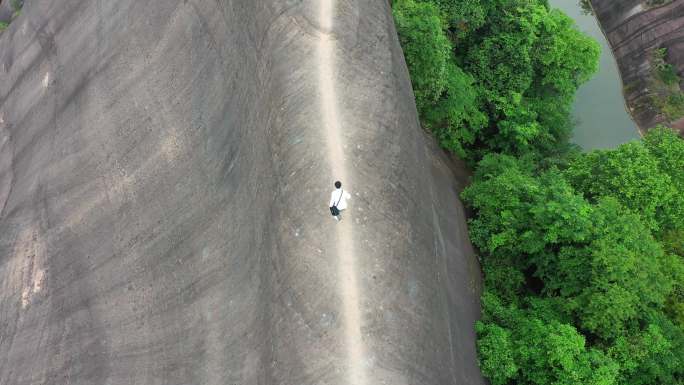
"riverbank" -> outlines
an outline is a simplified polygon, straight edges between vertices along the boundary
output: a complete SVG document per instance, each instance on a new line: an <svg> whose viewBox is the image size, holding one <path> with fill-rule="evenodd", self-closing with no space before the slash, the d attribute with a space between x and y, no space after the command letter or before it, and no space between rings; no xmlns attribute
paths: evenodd
<svg viewBox="0 0 684 385"><path fill-rule="evenodd" d="M640 138L639 131L626 106L620 74L609 44L598 22L593 14L587 13L585 8L577 2L564 0L550 0L549 5L560 10L573 19L578 29L598 42L601 49L598 71L584 84L580 86L576 93L572 108L572 116L574 123L574 127L571 141L586 150L614 148L631 140Z"/></svg>
<svg viewBox="0 0 684 385"><path fill-rule="evenodd" d="M677 129L684 135L684 119L680 116L672 116L665 113L657 98L659 84L653 73L653 61L655 50L664 48L667 53L667 63L671 65L675 73L681 75L684 70L684 0L675 0L663 6L647 8L641 0L592 0L591 3L598 21L611 47L621 75L625 100L630 112L642 133L659 124L665 124Z"/></svg>

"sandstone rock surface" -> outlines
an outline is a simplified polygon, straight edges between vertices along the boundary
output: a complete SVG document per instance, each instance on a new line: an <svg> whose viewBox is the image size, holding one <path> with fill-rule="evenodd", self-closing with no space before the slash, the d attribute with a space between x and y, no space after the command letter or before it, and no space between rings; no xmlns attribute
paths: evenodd
<svg viewBox="0 0 684 385"><path fill-rule="evenodd" d="M643 131L667 120L657 108L652 108L648 100L650 89L648 80L651 75L651 62L654 48L666 48L668 52L668 62L674 65L681 78L684 73L684 0L675 0L663 6L657 7L648 7L643 0L591 0L597 17L613 49L625 88L625 97L634 118ZM680 122L669 122L678 127Z"/></svg>
<svg viewBox="0 0 684 385"><path fill-rule="evenodd" d="M484 384L476 363L474 323L479 316L480 268L468 240L463 208L457 197L464 182L453 175L458 172L419 128L409 80L387 2L364 0L116 0L31 0L0 39L0 385L59 384L182 384L295 385L318 384ZM333 222L327 208L333 180L340 178L353 197L341 223Z"/></svg>

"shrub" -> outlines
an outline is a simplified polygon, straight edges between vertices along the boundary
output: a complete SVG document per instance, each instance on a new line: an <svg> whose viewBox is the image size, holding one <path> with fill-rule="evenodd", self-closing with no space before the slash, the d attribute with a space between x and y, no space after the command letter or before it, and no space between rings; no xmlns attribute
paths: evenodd
<svg viewBox="0 0 684 385"><path fill-rule="evenodd" d="M444 33L439 8L429 3L417 2L413 0L397 0L393 7L393 13L400 39L411 77L417 108L423 114L429 106L438 101L446 89L448 65L451 53L451 44Z"/></svg>
<svg viewBox="0 0 684 385"><path fill-rule="evenodd" d="M11 0L11 7L15 13L21 10L23 6L24 1L22 0Z"/></svg>

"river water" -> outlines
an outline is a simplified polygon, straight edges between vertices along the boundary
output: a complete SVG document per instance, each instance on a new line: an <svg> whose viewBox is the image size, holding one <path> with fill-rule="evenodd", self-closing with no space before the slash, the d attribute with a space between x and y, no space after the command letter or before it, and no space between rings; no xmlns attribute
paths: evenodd
<svg viewBox="0 0 684 385"><path fill-rule="evenodd" d="M580 6L578 0L549 0L551 6L560 9L570 17L574 19L579 29L598 41L601 46L601 53L599 70L590 81L586 83L578 90L573 110L573 116L576 124L572 141L576 143L586 150L601 148L613 148L620 144L640 137L636 125L631 119L626 109L622 91L622 85L617 66L607 41L593 15L584 15Z"/></svg>

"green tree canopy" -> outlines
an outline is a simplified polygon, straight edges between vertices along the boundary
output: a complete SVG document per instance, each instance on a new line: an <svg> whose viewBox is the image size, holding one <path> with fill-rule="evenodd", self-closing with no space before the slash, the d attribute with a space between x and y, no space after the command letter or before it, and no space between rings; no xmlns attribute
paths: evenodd
<svg viewBox="0 0 684 385"><path fill-rule="evenodd" d="M417 107L421 113L438 101L446 89L447 84L448 64L451 60L451 43L444 33L439 8L428 2L416 2L412 0L397 0L393 7L393 13L401 44L410 73Z"/></svg>
<svg viewBox="0 0 684 385"><path fill-rule="evenodd" d="M615 198L627 208L639 214L654 233L661 234L668 230L684 229L684 198L681 172L672 168L680 165L681 160L677 156L677 147L682 140L677 138L677 142L666 144L661 139L667 138L667 134L658 133L643 142L631 142L620 146L614 150L597 150L578 156L571 161L565 175L575 188L591 201L596 201L602 197L610 196Z"/></svg>
<svg viewBox="0 0 684 385"><path fill-rule="evenodd" d="M484 101L484 108L488 113L490 122L497 122L481 132L477 141L485 152L492 151L521 155L531 152L548 154L568 140L571 127L569 119L569 113L576 89L597 70L600 50L597 43L576 29L573 21L560 11L550 9L542 2L523 0L503 0L491 2L496 4L487 8L486 24L455 49L463 48L463 68L474 76Z"/></svg>
<svg viewBox="0 0 684 385"><path fill-rule="evenodd" d="M528 267L531 260L540 260L563 243L574 243L588 241L591 230L591 207L583 198L579 196L556 169L545 172L536 178L533 174L531 162L514 158L506 155L487 155L478 165L474 178L475 182L464 190L460 197L477 211L477 217L470 222L471 239L479 249L492 255L513 257L527 262L518 264L521 269Z"/></svg>
<svg viewBox="0 0 684 385"><path fill-rule="evenodd" d="M597 69L599 52L598 44L577 30L572 20L559 11L549 9L544 1L530 0L397 0L394 5L395 19L411 76L417 103L424 125L435 133L444 147L472 161L477 160L490 151L519 155L531 152L548 155L566 146L570 131L569 111L576 89Z"/></svg>
<svg viewBox="0 0 684 385"><path fill-rule="evenodd" d="M577 30L572 20L543 0L395 0L393 8L422 123L448 149L476 165L472 184L463 191L462 198L475 212L469 224L470 238L481 254L485 285L482 320L477 325L480 366L493 385L620 385L684 384L684 141L667 128L652 129L641 142L630 143L613 150L603 150L582 154L568 142L571 133L570 110L576 89L598 68L599 45Z"/></svg>
<svg viewBox="0 0 684 385"><path fill-rule="evenodd" d="M425 127L429 129L436 135L442 146L463 157L467 156L465 146L474 143L476 134L486 123L486 115L479 110L478 94L473 85L474 81L472 77L464 72L455 64L452 52L452 45L445 32L446 23L442 21L439 7L429 2L417 2L413 0L398 0L393 7L395 20L411 77L417 107Z"/></svg>
<svg viewBox="0 0 684 385"><path fill-rule="evenodd" d="M616 384L616 379L619 373L619 365L600 350L587 347L585 337L570 324L558 318L548 300L532 299L525 310L513 305L504 306L494 293L485 292L482 299L485 316L475 327L479 337L478 348L482 356L481 369L494 385L510 384L585 384L608 385Z"/></svg>

